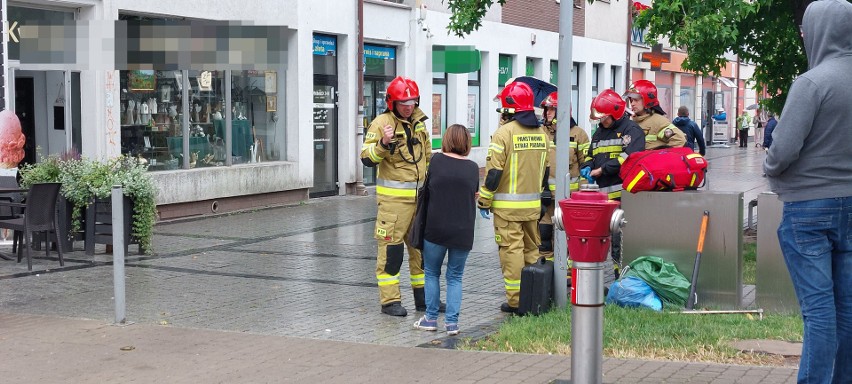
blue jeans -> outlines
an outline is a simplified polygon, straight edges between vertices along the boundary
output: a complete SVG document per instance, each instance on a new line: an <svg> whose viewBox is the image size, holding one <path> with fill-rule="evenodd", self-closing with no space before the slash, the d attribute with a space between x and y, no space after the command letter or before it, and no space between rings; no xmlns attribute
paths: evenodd
<svg viewBox="0 0 852 384"><path fill-rule="evenodd" d="M447 288L446 299L445 323L457 323L462 299L462 277L469 250L453 249L424 240L423 253L422 251L425 277L425 295L427 307L426 314L427 319L437 319L440 305L440 282L441 270L445 254L448 254L446 281Z"/></svg>
<svg viewBox="0 0 852 384"><path fill-rule="evenodd" d="M846 197L784 203L782 222L777 232L782 252L789 271L800 306L804 323L804 340L798 378L798 383L839 383L852 377L852 197Z"/></svg>

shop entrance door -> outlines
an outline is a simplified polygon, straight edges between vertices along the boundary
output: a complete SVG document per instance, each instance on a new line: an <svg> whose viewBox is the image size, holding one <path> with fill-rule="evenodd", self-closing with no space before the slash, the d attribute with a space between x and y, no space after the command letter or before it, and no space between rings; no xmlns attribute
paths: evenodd
<svg viewBox="0 0 852 384"><path fill-rule="evenodd" d="M379 114L384 113L387 108L385 97L387 88L393 78L373 77L365 76L364 85L364 134L366 135L369 125ZM364 166L363 177L363 183L366 185L374 185L376 177L376 168Z"/></svg>
<svg viewBox="0 0 852 384"><path fill-rule="evenodd" d="M313 141L314 163L314 185L309 192L311 197L338 195L337 162L337 96L336 77L330 76L315 76L313 96L314 107L313 112Z"/></svg>
<svg viewBox="0 0 852 384"><path fill-rule="evenodd" d="M80 115L80 90L79 73L67 71L38 71L14 68L11 72L14 79L14 88L11 93L15 112L21 122L22 130L26 138L25 156L22 162L33 164L50 155L63 155L73 150L79 154L81 148Z"/></svg>
<svg viewBox="0 0 852 384"><path fill-rule="evenodd" d="M32 77L22 78L24 77L15 78L14 109L16 114L20 121L22 131L26 138L25 148L25 155L21 163L34 164L36 161L35 124L35 115L34 80Z"/></svg>

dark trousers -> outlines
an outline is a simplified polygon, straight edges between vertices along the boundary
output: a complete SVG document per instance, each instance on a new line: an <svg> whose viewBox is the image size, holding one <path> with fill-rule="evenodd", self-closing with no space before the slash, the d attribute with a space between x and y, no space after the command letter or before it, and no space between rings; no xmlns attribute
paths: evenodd
<svg viewBox="0 0 852 384"><path fill-rule="evenodd" d="M739 129L738 134L739 132L739 147L747 147L748 139L748 133L749 129Z"/></svg>

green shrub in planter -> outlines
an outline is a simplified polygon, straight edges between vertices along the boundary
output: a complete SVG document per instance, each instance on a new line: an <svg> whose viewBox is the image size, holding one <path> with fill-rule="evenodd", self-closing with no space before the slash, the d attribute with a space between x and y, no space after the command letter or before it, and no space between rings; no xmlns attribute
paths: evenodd
<svg viewBox="0 0 852 384"><path fill-rule="evenodd" d="M22 186L29 188L32 184L44 182L62 182L61 194L73 205L71 227L68 234L78 233L81 228L82 210L96 198L105 199L111 197L112 185L122 185L124 195L134 200L133 211L132 235L137 239L145 252L152 252L151 242L156 216L155 188L147 170L147 165L139 164L135 158L121 156L109 160L101 161L84 158L50 156L40 163L23 166L20 170Z"/></svg>

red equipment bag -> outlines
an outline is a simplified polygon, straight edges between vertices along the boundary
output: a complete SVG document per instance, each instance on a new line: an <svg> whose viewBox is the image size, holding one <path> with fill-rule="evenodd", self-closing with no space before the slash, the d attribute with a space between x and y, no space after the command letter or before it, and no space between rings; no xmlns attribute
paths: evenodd
<svg viewBox="0 0 852 384"><path fill-rule="evenodd" d="M678 147L642 151L630 154L621 167L620 172L624 190L633 193L644 191L680 191L686 189L696 189L703 183L708 163L704 157L690 148L686 147Z"/></svg>

